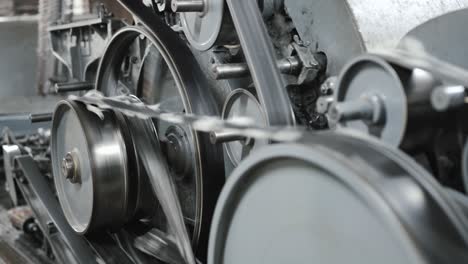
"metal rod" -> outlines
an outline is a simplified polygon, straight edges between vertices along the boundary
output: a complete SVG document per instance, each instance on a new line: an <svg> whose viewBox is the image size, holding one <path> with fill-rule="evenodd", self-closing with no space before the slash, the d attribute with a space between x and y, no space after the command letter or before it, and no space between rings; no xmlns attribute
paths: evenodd
<svg viewBox="0 0 468 264"><path fill-rule="evenodd" d="M175 12L203 12L205 8L205 4L203 0L172 0L171 7L172 11Z"/></svg>
<svg viewBox="0 0 468 264"><path fill-rule="evenodd" d="M434 89L431 95L431 103L433 107L436 111L442 112L459 107L464 105L466 96L465 87L461 86L444 86Z"/></svg>
<svg viewBox="0 0 468 264"><path fill-rule="evenodd" d="M64 93L69 92L84 91L93 90L95 86L94 87L94 83L90 82L74 82L70 83L56 83L54 87L56 93Z"/></svg>
<svg viewBox="0 0 468 264"><path fill-rule="evenodd" d="M41 113L39 114L30 114L29 117L31 123L35 123L46 122L52 121L53 114L51 113Z"/></svg>
<svg viewBox="0 0 468 264"><path fill-rule="evenodd" d="M228 64L215 65L212 70L213 70L214 76L216 80L236 78L239 78L248 76L250 72L247 63L232 63ZM286 74L292 74L297 73L300 69L302 65L300 61L297 57L291 57L283 59L277 61L277 66L281 73Z"/></svg>
<svg viewBox="0 0 468 264"><path fill-rule="evenodd" d="M214 131L210 132L210 140L212 144L223 143L235 141L245 140L246 139L245 136L240 135L237 133L233 132L229 132L221 131L223 132L217 131Z"/></svg>
<svg viewBox="0 0 468 264"><path fill-rule="evenodd" d="M332 124L342 122L358 120L365 120L372 121L379 118L374 116L376 113L376 105L370 99L361 98L344 102L339 102L332 105L329 112L329 120Z"/></svg>

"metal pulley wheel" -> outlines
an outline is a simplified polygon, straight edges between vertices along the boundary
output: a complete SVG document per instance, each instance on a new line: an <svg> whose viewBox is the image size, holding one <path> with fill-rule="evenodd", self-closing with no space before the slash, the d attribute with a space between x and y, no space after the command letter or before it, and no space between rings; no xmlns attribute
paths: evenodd
<svg viewBox="0 0 468 264"><path fill-rule="evenodd" d="M215 99L209 91L209 86L191 52L177 34L162 21L149 17L141 16L140 20L146 27L126 27L115 34L105 51L98 72L96 88L108 96L123 95L135 95L145 103L156 104L165 112L188 113L213 116L220 115ZM174 182L184 218L191 237L193 246L198 258L204 259L212 213L217 197L224 182L224 164L222 152L222 148L211 144L208 135L195 132L189 125L175 125L159 120L153 120L156 131L154 138L159 140L163 147L164 161L168 163ZM128 0L129 11L136 4ZM134 131L134 136L138 137L139 131ZM162 220L161 227L166 224Z"/></svg>
<svg viewBox="0 0 468 264"><path fill-rule="evenodd" d="M84 105L71 101L61 101L56 108L53 119L51 147L53 174L58 197L66 219L75 232L83 234L103 228L117 228L124 224L135 213L137 206L137 190L139 173L134 149L126 127L124 118L111 111L104 111L102 119L95 114L88 111Z"/></svg>
<svg viewBox="0 0 468 264"><path fill-rule="evenodd" d="M191 1L199 4L193 4L188 10L184 8L183 3L189 1L172 1L173 11L180 12L180 18L185 36L191 45L198 50L204 51L209 49L216 44L232 44L235 39L235 31L230 18L229 14L225 8L225 0L202 0L198 1Z"/></svg>
<svg viewBox="0 0 468 264"><path fill-rule="evenodd" d="M403 153L368 137L336 133L306 134L303 139L293 144L281 144L269 146L251 155L238 166L225 185L216 208L210 239L208 264L236 263L308 263L312 260L318 263L462 263L467 259L468 239L467 219L458 205L428 173Z"/></svg>
<svg viewBox="0 0 468 264"><path fill-rule="evenodd" d="M228 96L226 102L223 108L222 118L225 120L232 120L246 118L258 125L267 125L266 117L263 109L261 105L254 94L245 89L240 89L233 90ZM240 163L243 158L253 151L264 145L268 144L268 140L244 138L233 141L228 137L224 146L226 152L232 164L236 166ZM222 141L222 137L219 139L215 139Z"/></svg>
<svg viewBox="0 0 468 264"><path fill-rule="evenodd" d="M354 129L377 137L394 146L401 146L411 131L411 127L423 128L422 123L430 116L434 117L435 113L430 104L431 92L439 83L429 72L419 69L409 69L397 66L376 55L363 55L354 60L345 68L340 76L334 102L329 113L330 124ZM415 142L423 140L421 138Z"/></svg>

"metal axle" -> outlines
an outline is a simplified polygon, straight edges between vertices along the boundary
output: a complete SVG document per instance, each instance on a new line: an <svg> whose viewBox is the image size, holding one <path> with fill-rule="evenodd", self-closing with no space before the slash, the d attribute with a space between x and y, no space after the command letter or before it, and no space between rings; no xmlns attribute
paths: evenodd
<svg viewBox="0 0 468 264"><path fill-rule="evenodd" d="M223 143L225 143L235 141L245 140L246 138L236 133L230 132L223 132L217 131L219 132L212 131L210 134L210 140L212 144Z"/></svg>
<svg viewBox="0 0 468 264"><path fill-rule="evenodd" d="M172 11L175 12L203 12L205 8L205 2L202 0L172 0L171 7Z"/></svg>
<svg viewBox="0 0 468 264"><path fill-rule="evenodd" d="M329 112L329 120L332 124L336 124L340 122L345 122L349 121L362 120L368 121L374 124L381 123L385 118L385 110L383 105L381 101L378 96L371 96L367 97L364 97L357 99L344 102L339 102L332 105Z"/></svg>
<svg viewBox="0 0 468 264"><path fill-rule="evenodd" d="M459 107L464 105L466 101L466 91L465 87L461 86L442 86L435 89L434 90L431 95L431 103L433 107L436 111L442 112Z"/></svg>
<svg viewBox="0 0 468 264"><path fill-rule="evenodd" d="M53 115L52 113L42 113L40 114L30 114L29 117L31 123L35 123L46 122L52 121Z"/></svg>
<svg viewBox="0 0 468 264"><path fill-rule="evenodd" d="M69 92L84 91L93 90L94 88L94 83L90 82L73 82L71 83L56 83L54 87L56 93L64 93Z"/></svg>
<svg viewBox="0 0 468 264"><path fill-rule="evenodd" d="M243 77L248 76L250 72L248 67L246 63L234 63L228 64L217 65L213 67L213 71L215 79L218 80L222 79L239 78ZM277 66L282 74L293 74L299 71L301 67L301 61L296 57L289 57L291 58L282 59L277 61Z"/></svg>

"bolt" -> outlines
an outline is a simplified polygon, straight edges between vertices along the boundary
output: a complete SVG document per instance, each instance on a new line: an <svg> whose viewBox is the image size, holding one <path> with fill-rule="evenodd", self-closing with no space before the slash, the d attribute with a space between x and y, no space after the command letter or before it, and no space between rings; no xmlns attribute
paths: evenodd
<svg viewBox="0 0 468 264"><path fill-rule="evenodd" d="M50 221L46 223L46 226L48 234L50 235L54 234L58 232L58 230L54 222Z"/></svg>
<svg viewBox="0 0 468 264"><path fill-rule="evenodd" d="M76 163L77 163L72 152L68 152L62 160L62 165L61 167L63 176L67 179L72 183L78 183L80 179L78 171L78 167Z"/></svg>

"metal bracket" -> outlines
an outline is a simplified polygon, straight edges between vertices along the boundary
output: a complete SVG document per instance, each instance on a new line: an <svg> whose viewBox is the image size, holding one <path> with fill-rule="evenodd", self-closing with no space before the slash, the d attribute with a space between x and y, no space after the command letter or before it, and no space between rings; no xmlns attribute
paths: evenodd
<svg viewBox="0 0 468 264"><path fill-rule="evenodd" d="M82 264L97 263L97 258L90 248L85 239L75 233L68 224L61 210L60 206L51 189L46 181L46 177L40 173L39 169L32 157L26 155L24 156L17 156L15 160L21 173L17 175L16 181L23 195L31 207L41 229L50 243L55 256L59 263L78 263Z"/></svg>

